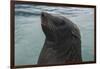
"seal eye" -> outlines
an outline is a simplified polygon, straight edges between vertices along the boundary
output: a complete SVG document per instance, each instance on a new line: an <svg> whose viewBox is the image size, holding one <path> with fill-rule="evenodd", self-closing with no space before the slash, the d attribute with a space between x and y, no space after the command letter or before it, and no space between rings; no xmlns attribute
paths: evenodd
<svg viewBox="0 0 100 69"><path fill-rule="evenodd" d="M60 26L65 25L64 21L62 20L58 21L60 20L56 21L54 19L54 22L56 26Z"/></svg>

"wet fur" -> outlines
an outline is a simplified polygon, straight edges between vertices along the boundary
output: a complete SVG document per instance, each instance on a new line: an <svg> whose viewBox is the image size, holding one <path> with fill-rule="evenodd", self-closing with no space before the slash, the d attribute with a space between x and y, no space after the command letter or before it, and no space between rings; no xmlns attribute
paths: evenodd
<svg viewBox="0 0 100 69"><path fill-rule="evenodd" d="M42 22L41 25L44 33L46 37L45 42L39 57L38 64L41 65L56 64L65 64L74 63L78 63L82 62L81 51L81 38L79 29L72 21L67 18L66 18L63 16L59 15L46 12L42 12L41 17Z"/></svg>

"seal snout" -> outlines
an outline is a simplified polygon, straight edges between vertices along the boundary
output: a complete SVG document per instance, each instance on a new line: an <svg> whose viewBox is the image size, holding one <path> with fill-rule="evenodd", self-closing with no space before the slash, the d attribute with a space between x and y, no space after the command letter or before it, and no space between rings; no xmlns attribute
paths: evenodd
<svg viewBox="0 0 100 69"><path fill-rule="evenodd" d="M42 14L42 17L46 17L50 14L46 12L42 12L41 16Z"/></svg>
<svg viewBox="0 0 100 69"><path fill-rule="evenodd" d="M42 12L41 17L45 17L45 12Z"/></svg>
<svg viewBox="0 0 100 69"><path fill-rule="evenodd" d="M47 26L48 21L48 17L47 19L48 15L46 12L42 12L41 15L42 25Z"/></svg>

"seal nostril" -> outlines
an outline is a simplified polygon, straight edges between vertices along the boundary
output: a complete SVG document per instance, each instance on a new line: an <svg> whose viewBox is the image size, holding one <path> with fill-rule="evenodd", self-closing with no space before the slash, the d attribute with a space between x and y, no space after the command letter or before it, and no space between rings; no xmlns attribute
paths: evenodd
<svg viewBox="0 0 100 69"><path fill-rule="evenodd" d="M43 12L42 12L41 16L43 17L47 17L46 16L45 14L47 13Z"/></svg>
<svg viewBox="0 0 100 69"><path fill-rule="evenodd" d="M44 17L44 13L43 12L41 16Z"/></svg>

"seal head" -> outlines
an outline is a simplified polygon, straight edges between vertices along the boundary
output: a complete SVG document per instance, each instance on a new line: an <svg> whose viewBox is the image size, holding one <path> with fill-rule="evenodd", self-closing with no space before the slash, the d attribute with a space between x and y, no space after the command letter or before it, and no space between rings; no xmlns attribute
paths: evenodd
<svg viewBox="0 0 100 69"><path fill-rule="evenodd" d="M79 29L76 24L75 25L72 21L65 17L58 14L55 14L47 12L42 12L41 15L41 25L44 33L46 37L44 45L39 57L38 64L62 64L77 63L75 62L79 63L82 62L81 53L81 37Z"/></svg>

